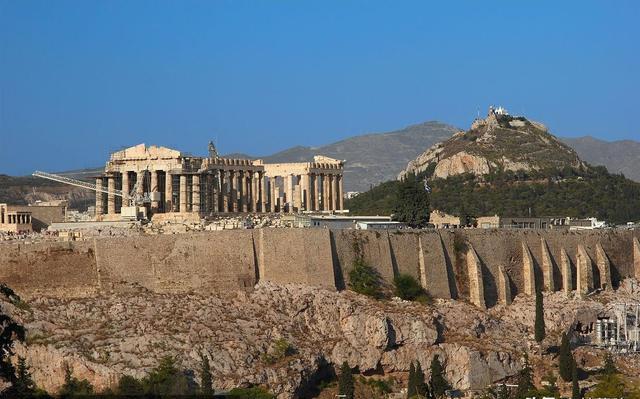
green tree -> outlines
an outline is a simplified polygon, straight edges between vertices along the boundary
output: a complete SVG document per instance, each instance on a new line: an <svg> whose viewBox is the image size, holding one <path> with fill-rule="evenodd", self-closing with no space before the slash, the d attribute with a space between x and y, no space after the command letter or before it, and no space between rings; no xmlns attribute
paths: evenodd
<svg viewBox="0 0 640 399"><path fill-rule="evenodd" d="M430 298L426 291L422 287L418 281L411 275L402 273L394 278L395 295L405 300L415 301L416 300L423 302L429 302Z"/></svg>
<svg viewBox="0 0 640 399"><path fill-rule="evenodd" d="M439 359L439 355L435 355L431 362L430 367L431 376L430 377L430 385L433 391L433 393L437 398L443 397L446 391L451 388L450 384L446 379L444 375L444 369Z"/></svg>
<svg viewBox="0 0 640 399"><path fill-rule="evenodd" d="M139 380L132 376L128 375L124 375L120 377L116 391L119 397L126 398L136 398L141 396L145 394L143 383Z"/></svg>
<svg viewBox="0 0 640 399"><path fill-rule="evenodd" d="M598 384L592 389L588 392L587 396L594 398L620 398L625 397L626 391L624 382L621 377L617 374L606 374L601 376L600 376Z"/></svg>
<svg viewBox="0 0 640 399"><path fill-rule="evenodd" d="M524 399L529 396L531 392L535 390L535 386L533 382L533 371L529 362L528 354L526 352L524 355L524 362L523 367L518 374L517 379L517 383L518 387L515 395L516 399Z"/></svg>
<svg viewBox="0 0 640 399"><path fill-rule="evenodd" d="M211 396L214 392L213 387L212 374L210 369L210 365L208 357L201 352L200 355L201 359L200 372L200 376L201 380L200 389L202 394L207 396Z"/></svg>
<svg viewBox="0 0 640 399"><path fill-rule="evenodd" d="M575 363L571 349L569 339L566 333L563 333L559 350L559 373L562 379L568 382L572 380L572 369Z"/></svg>
<svg viewBox="0 0 640 399"><path fill-rule="evenodd" d="M428 387L425 381L425 375L423 370L419 361L416 361L416 364L414 376L414 382L417 394L421 397L425 397L428 392Z"/></svg>
<svg viewBox="0 0 640 399"><path fill-rule="evenodd" d="M424 182L414 174L410 174L402 179L398 187L397 197L394 209L393 208L394 219L398 221L403 222L412 227L424 227L429 221L429 195L424 186Z"/></svg>
<svg viewBox="0 0 640 399"><path fill-rule="evenodd" d="M86 379L80 380L73 376L71 367L66 363L64 367L65 371L65 381L59 391L60 398L74 398L93 395L94 393L94 389L91 383Z"/></svg>
<svg viewBox="0 0 640 399"><path fill-rule="evenodd" d="M25 341L25 330L21 325L10 316L6 314L0 309L0 376L14 385L16 382L16 376L15 369L11 362L10 358L14 355L13 344L14 346L14 340ZM3 283L0 286L0 293L14 305L18 306L22 302L18 295L10 288Z"/></svg>
<svg viewBox="0 0 640 399"><path fill-rule="evenodd" d="M160 361L159 365L151 371L143 381L145 388L145 392L156 397L171 397L183 395L191 395L195 394L195 388L187 376L182 371L177 368L175 359L170 356L165 356Z"/></svg>
<svg viewBox="0 0 640 399"><path fill-rule="evenodd" d="M382 294L381 290L382 280L378 272L370 266L361 258L356 258L354 261L353 268L349 273L349 287L355 292L376 298L380 298Z"/></svg>
<svg viewBox="0 0 640 399"><path fill-rule="evenodd" d="M509 399L509 394L507 386L503 383L498 388L496 396L496 399Z"/></svg>
<svg viewBox="0 0 640 399"><path fill-rule="evenodd" d="M545 330L544 311L543 296L540 290L536 290L535 315L534 330L535 338L536 342L540 343L544 340L546 332Z"/></svg>
<svg viewBox="0 0 640 399"><path fill-rule="evenodd" d="M275 399L275 395L270 393L263 388L259 387L251 387L249 388L235 388L230 391L228 396L232 398L245 399Z"/></svg>
<svg viewBox="0 0 640 399"><path fill-rule="evenodd" d="M31 398L35 396L36 392L36 386L32 378L31 374L24 358L22 357L18 357L18 365L16 373L16 380L13 385L12 394L15 398Z"/></svg>
<svg viewBox="0 0 640 399"><path fill-rule="evenodd" d="M338 394L345 395L346 399L354 399L354 381L351 369L346 360L342 365L340 369L339 377L338 382Z"/></svg>
<svg viewBox="0 0 640 399"><path fill-rule="evenodd" d="M407 390L407 398L409 399L417 395L416 372L415 367L413 362L411 362L409 372Z"/></svg>
<svg viewBox="0 0 640 399"><path fill-rule="evenodd" d="M577 366L575 362L573 362L571 368L572 393L572 399L579 399L581 398L581 394L578 382Z"/></svg>
<svg viewBox="0 0 640 399"><path fill-rule="evenodd" d="M614 362L613 358L609 352L605 356L604 362L602 370L602 373L606 375L616 374L618 372Z"/></svg>

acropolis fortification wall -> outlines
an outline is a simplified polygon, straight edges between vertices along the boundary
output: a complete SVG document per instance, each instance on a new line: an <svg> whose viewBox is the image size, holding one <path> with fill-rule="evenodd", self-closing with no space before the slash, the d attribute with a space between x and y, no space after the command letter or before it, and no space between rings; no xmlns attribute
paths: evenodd
<svg viewBox="0 0 640 399"><path fill-rule="evenodd" d="M578 287L607 288L608 278L615 287L624 277L640 277L640 231L624 230L581 231L489 230L369 231L312 229L258 229L95 239L75 242L28 244L1 244L0 249L0 279L26 298L43 294L68 297L87 296L110 291L121 282L135 283L155 292L209 292L223 290L251 289L259 280L280 283L301 283L333 289L348 288L348 276L356 258L361 258L376 269L386 284L391 285L394 277L402 273L413 275L434 297L466 299L489 307L498 303L499 298L526 293L531 284L546 290L564 291L567 280L571 291ZM562 252L567 254L568 263L563 260Z"/></svg>

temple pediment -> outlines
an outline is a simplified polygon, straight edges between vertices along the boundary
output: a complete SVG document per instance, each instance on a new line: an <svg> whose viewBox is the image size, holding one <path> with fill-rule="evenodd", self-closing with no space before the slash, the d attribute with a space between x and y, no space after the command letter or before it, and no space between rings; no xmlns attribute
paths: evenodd
<svg viewBox="0 0 640 399"><path fill-rule="evenodd" d="M115 152L111 156L111 160L119 160L152 159L165 159L178 158L182 156L181 152L170 148L152 145L148 147L143 143Z"/></svg>

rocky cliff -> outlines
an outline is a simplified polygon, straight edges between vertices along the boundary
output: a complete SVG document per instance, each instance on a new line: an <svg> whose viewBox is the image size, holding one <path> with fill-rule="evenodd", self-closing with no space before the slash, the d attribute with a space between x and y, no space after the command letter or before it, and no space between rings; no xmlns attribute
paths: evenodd
<svg viewBox="0 0 640 399"><path fill-rule="evenodd" d="M17 348L17 354L26 358L37 384L51 391L58 389L64 380L63 363L70 365L78 378L87 378L98 390L112 386L123 373L141 377L165 355L174 355L185 369L192 370L195 381L201 352L210 358L216 388L226 388L254 384L264 385L281 398L305 397L318 378L332 373L334 367L346 361L361 374L371 376L381 375L405 378L411 361L419 360L425 366L437 353L443 361L449 381L458 389L479 389L517 373L521 366L521 356L524 351L534 354L533 328L534 302L527 296L520 296L509 306L498 305L487 312L462 301L438 300L431 306L397 300L379 301L347 291L337 292L301 285L277 285L260 283L254 290L211 294L157 294L135 285L121 283L111 292L86 298L64 299L47 296L35 298L19 309L7 302L0 303L2 309L20 319L27 329L27 342ZM562 293L545 293L545 320L551 345L583 315L597 313L611 300L630 300L637 292L623 290L602 293L585 300L568 298ZM294 349L289 355L274 362L266 360L264 354L270 352L278 339L285 339Z"/></svg>
<svg viewBox="0 0 640 399"><path fill-rule="evenodd" d="M545 126L522 117L514 117L505 113L498 113L492 109L486 119L477 119L468 131L455 133L450 139L432 146L414 160L410 161L406 168L399 176L400 179L408 173L419 173L433 167L433 177L442 178L467 173L479 176L488 174L494 171L538 171L546 169L561 169L567 166L578 169L586 167L575 151L550 134Z"/></svg>

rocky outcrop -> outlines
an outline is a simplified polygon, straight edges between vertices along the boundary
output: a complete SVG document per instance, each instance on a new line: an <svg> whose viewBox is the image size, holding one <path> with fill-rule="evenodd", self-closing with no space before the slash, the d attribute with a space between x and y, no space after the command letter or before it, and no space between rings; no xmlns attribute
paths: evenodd
<svg viewBox="0 0 640 399"><path fill-rule="evenodd" d="M189 294L153 293L133 285L119 286L111 294L77 299L42 297L31 300L29 309L18 309L7 303L0 303L3 309L21 321L27 329L27 343L16 348L17 355L25 357L38 384L53 392L64 382L64 365L69 365L76 377L88 379L98 390L114 385L121 375L126 374L142 377L165 355L176 356L182 367L193 371L195 380L199 382L198 369L201 352L209 357L216 387L221 389L253 384L265 385L280 398L303 397L318 375L345 361L364 374L406 375L412 360L427 366L436 354L442 360L448 380L458 389L479 389L517 373L521 366L520 354L533 348L534 303L528 296L517 296L511 305L500 304L487 311L468 303L452 300L438 300L432 305L423 305L395 299L383 301L375 300L346 291L339 292L299 285L258 284L253 291ZM562 292L545 293L545 322L549 336L555 337L575 324L577 318L596 314L617 295L638 295L634 285L623 284L624 291L603 293L587 299L567 298ZM266 361L263 355L273 347L275 341L283 338L295 349L293 354L275 362Z"/></svg>
<svg viewBox="0 0 640 399"><path fill-rule="evenodd" d="M492 110L486 118L476 120L468 131L457 133L447 140L432 146L414 160L410 161L404 171L397 177L401 179L410 173L420 173L434 166L432 178L445 178L456 175L469 173L478 176L486 175L496 170L509 171L521 171L542 170L548 168L561 168L568 166L575 168L587 167L572 149L550 134L545 126L522 117L516 117L506 114L496 114Z"/></svg>

